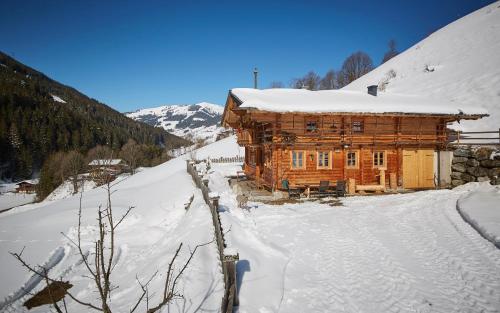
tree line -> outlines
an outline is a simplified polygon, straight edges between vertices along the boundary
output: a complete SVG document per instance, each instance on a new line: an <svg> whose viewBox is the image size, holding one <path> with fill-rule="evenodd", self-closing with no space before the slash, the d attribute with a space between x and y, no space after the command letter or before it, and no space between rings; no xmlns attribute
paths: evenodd
<svg viewBox="0 0 500 313"><path fill-rule="evenodd" d="M0 52L0 179L7 180L11 179L15 181L36 176L47 159L56 152L77 151L84 154L98 145L107 146L114 151L119 151L130 138L139 144L149 146L151 161L162 156L164 151L189 144L187 140L174 136L161 129L131 119L103 104L82 94L73 88L63 85L30 68ZM54 101L54 95L62 98L65 102Z"/></svg>
<svg viewBox="0 0 500 313"><path fill-rule="evenodd" d="M304 76L292 79L289 84L290 88L314 90L324 90L339 89L345 86L369 72L374 68L373 62L370 56L366 53L362 51L358 51L353 53L345 59L340 69L339 70L329 69L323 77L313 71L308 72ZM388 44L388 51L384 54L381 65L397 55L398 53L395 40L390 40ZM269 88L283 88L286 86L280 81L274 81L270 83Z"/></svg>
<svg viewBox="0 0 500 313"><path fill-rule="evenodd" d="M42 200L45 198L62 183L66 181L71 181L73 188L73 193L78 193L81 180L80 174L90 171L88 164L94 160L109 160L119 158L123 160L127 165L131 173L134 174L137 167L143 166L148 167L155 166L171 159L166 150L152 146L143 144L139 144L130 138L128 142L119 149L114 150L107 146L103 146L99 145L91 149L85 154L78 150L62 151L55 152L48 157L40 171L40 180L37 186L37 199Z"/></svg>

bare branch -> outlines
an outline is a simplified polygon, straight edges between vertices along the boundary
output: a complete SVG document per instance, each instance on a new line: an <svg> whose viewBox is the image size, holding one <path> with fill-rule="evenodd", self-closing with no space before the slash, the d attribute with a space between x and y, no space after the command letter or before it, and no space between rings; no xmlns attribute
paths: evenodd
<svg viewBox="0 0 500 313"><path fill-rule="evenodd" d="M142 291L143 291L141 295L133 307L130 311L130 313L134 312L137 308L140 303L143 299L145 296L146 298L147 306L147 310L149 305L148 290L148 286L149 284L158 273L158 271L156 271L144 284L140 282L140 281L137 275L136 276L136 280L140 286Z"/></svg>
<svg viewBox="0 0 500 313"><path fill-rule="evenodd" d="M37 270L30 265L23 259L21 255L24 248L23 249L20 253L16 253L10 252L9 253L13 256L20 262L22 266L29 270L31 272L41 277L46 279L51 282L62 282L62 280L58 280L51 278L47 275L45 275L41 272ZM94 305L90 303L84 302L78 299L74 296L68 291L66 291L67 294L71 299L80 304L88 307L93 309L101 311L101 309Z"/></svg>

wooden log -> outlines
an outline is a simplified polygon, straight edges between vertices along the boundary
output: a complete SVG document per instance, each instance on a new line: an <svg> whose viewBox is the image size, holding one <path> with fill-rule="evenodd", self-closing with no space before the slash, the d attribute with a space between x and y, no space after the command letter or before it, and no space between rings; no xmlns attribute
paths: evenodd
<svg viewBox="0 0 500 313"><path fill-rule="evenodd" d="M351 178L349 178L348 181L348 193L351 195L355 194L356 190L356 188L355 179Z"/></svg>
<svg viewBox="0 0 500 313"><path fill-rule="evenodd" d="M390 189L395 190L397 190L397 178L396 173L390 173Z"/></svg>
<svg viewBox="0 0 500 313"><path fill-rule="evenodd" d="M356 191L383 191L385 190L385 186L379 185L356 185L355 188Z"/></svg>
<svg viewBox="0 0 500 313"><path fill-rule="evenodd" d="M379 181L381 186L384 186L384 190L385 188L386 183L385 178L385 169L380 169L379 171L380 179Z"/></svg>

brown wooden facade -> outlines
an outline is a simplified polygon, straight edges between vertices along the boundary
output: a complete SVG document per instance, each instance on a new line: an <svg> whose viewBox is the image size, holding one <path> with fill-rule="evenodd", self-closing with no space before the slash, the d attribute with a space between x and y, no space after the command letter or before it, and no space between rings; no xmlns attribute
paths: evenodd
<svg viewBox="0 0 500 313"><path fill-rule="evenodd" d="M36 184L31 183L31 182L24 181L19 183L18 183L16 188L16 192L21 193L35 193L36 191Z"/></svg>
<svg viewBox="0 0 500 313"><path fill-rule="evenodd" d="M377 114L331 113L266 112L250 108L240 108L238 101L230 92L223 117L223 125L233 127L236 131L238 143L245 147L245 161L244 168L246 175L256 180L269 189L281 189L282 180L287 179L292 186L316 185L323 180L327 180L334 184L339 180L355 179L356 185L375 185L381 183L380 172L385 176L385 181L388 187L392 180L399 188L435 188L434 165L435 151L445 150L448 142L447 124L462 119L478 119L481 115L419 114L395 114L391 113Z"/></svg>

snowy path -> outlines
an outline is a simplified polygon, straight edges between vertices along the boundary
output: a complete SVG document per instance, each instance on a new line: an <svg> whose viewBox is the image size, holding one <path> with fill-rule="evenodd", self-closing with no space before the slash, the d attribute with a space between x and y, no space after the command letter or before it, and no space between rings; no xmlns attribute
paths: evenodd
<svg viewBox="0 0 500 313"><path fill-rule="evenodd" d="M240 312L451 312L500 312L500 251L483 238L462 219L455 209L456 199L467 191L463 189L421 192L412 194L371 197L359 197L344 199L344 206L333 207L315 202L275 206L253 203L249 213L236 208L232 193L217 171L222 172L227 170L216 168L210 184L226 198L221 201L227 210L223 214L223 223L231 227L230 244L240 252L240 258L246 262L240 293Z"/></svg>

